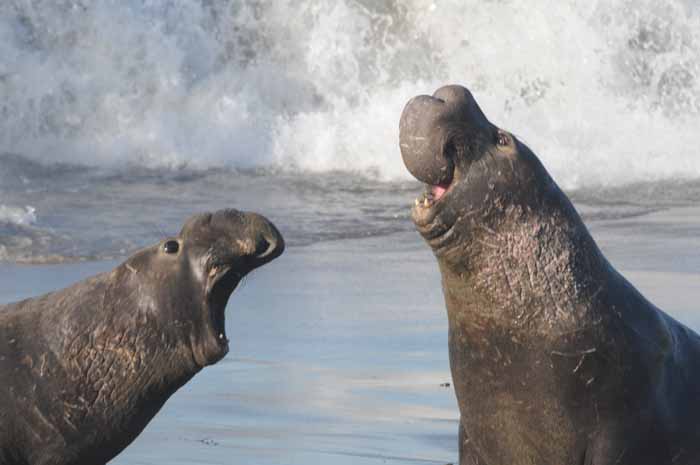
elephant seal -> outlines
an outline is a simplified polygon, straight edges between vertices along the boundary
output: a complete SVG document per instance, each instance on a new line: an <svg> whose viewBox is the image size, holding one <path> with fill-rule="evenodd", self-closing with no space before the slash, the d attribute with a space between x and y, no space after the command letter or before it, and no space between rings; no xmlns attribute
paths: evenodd
<svg viewBox="0 0 700 465"><path fill-rule="evenodd" d="M400 121L400 148L407 169L428 187L412 211L413 222L438 259L448 316L450 366L461 416L459 432L460 465L691 465L700 463L700 337L650 303L607 262L572 205L530 149L510 133L490 123L466 87L446 85L430 96L417 96L407 103Z"/></svg>
<svg viewBox="0 0 700 465"><path fill-rule="evenodd" d="M283 238L272 224L260 215L230 210L193 216L186 222L179 235L137 252L112 271L95 276L62 290L0 307L0 465L102 465L114 457L135 439L172 394L203 368L220 360L228 351L224 313L229 297L243 276L279 256L284 248Z"/></svg>

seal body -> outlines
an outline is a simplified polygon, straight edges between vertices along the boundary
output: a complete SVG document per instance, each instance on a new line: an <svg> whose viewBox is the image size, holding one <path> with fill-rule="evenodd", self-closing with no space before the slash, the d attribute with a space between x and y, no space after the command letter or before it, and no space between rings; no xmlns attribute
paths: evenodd
<svg viewBox="0 0 700 465"><path fill-rule="evenodd" d="M0 307L0 465L101 465L109 461L133 441L173 393L204 367L220 360L228 351L224 322L224 312L229 296L245 274L277 257L284 249L282 237L271 223L259 215L223 209L215 213L194 216L185 225L179 235L138 252L112 271L92 277L60 291Z"/></svg>
<svg viewBox="0 0 700 465"><path fill-rule="evenodd" d="M402 125L402 155L412 173L427 184L424 196L417 200L412 215L417 228L437 256L449 320L449 352L454 385L461 415L459 437L460 465L688 465L700 463L700 337L650 303L606 261L572 205L528 147L486 119L470 92L461 86L445 86L433 96L410 100L403 114L411 120ZM423 135L444 130L437 145L426 144ZM423 121L417 122L427 99L436 99ZM410 128L418 128L418 143L412 145ZM452 173L437 172L447 166ZM435 163L441 156L450 162ZM423 156L431 162L417 162ZM435 180L451 180L436 185Z"/></svg>

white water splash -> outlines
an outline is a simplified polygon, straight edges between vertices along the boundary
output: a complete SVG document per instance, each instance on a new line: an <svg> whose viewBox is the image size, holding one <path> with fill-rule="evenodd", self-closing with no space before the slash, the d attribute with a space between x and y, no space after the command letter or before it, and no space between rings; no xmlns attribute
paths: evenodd
<svg viewBox="0 0 700 465"><path fill-rule="evenodd" d="M537 0L525 3L510 0L426 1L315 0L307 2L260 0L5 0L0 6L0 148L39 160L101 165L277 167L316 171L341 170L373 173L384 179L408 178L399 156L397 138L399 116L405 102L414 94L429 93L447 82L469 85L491 119L521 136L538 154L564 188L700 177L700 157L693 138L700 124L700 20L697 6L686 0Z"/></svg>
<svg viewBox="0 0 700 465"><path fill-rule="evenodd" d="M37 220L35 208L31 206L21 207L9 206L0 204L0 223L8 223L23 226L28 226L34 224Z"/></svg>

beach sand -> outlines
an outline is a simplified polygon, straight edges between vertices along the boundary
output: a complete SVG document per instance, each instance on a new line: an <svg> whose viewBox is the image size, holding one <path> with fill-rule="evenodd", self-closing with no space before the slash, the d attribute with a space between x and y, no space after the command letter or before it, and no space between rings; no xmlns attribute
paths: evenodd
<svg viewBox="0 0 700 465"><path fill-rule="evenodd" d="M432 464L456 463L458 412L452 388L440 385L451 382L447 351L447 325L436 261L416 233L401 233L364 239L330 241L302 247L290 247L280 259L252 274L232 297L227 310L227 328L232 350L222 362L206 369L174 395L140 437L112 463L116 465L249 463L259 465L428 463ZM608 258L649 300L692 328L700 329L700 208L671 208L635 218L589 221L589 227ZM0 265L0 301L7 302L59 288L92 274L112 268L116 262L89 262L48 266Z"/></svg>

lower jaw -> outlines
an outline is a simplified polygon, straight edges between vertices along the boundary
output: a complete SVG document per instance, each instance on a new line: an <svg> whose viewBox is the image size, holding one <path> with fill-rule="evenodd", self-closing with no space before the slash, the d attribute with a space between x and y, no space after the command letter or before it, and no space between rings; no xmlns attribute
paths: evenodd
<svg viewBox="0 0 700 465"><path fill-rule="evenodd" d="M209 359L211 364L215 363L222 359L229 351L229 341L224 330L219 330L214 332L215 336L215 340L212 346Z"/></svg>
<svg viewBox="0 0 700 465"><path fill-rule="evenodd" d="M224 345L220 345L218 350L217 353L213 354L209 357L208 364L206 365L212 365L216 363L225 357L229 351L229 347L227 343Z"/></svg>
<svg viewBox="0 0 700 465"><path fill-rule="evenodd" d="M454 231L458 222L457 219L443 213L434 206L426 208L415 207L412 213L413 220L416 228L419 233L428 244L436 253L451 243L454 238Z"/></svg>
<svg viewBox="0 0 700 465"><path fill-rule="evenodd" d="M439 255L452 246L455 242L455 237L454 232L456 227L456 223L453 224L437 235L432 237L429 240L425 235L424 237L426 241L434 252L435 254Z"/></svg>
<svg viewBox="0 0 700 465"><path fill-rule="evenodd" d="M416 203L412 209L412 218L416 226L422 234L422 230L430 228L431 224L435 221L438 214L437 206L434 201L428 201L428 204L424 201L416 200Z"/></svg>
<svg viewBox="0 0 700 465"><path fill-rule="evenodd" d="M441 209L442 205L441 201L448 192L452 184L434 186L426 184L424 194L415 200L415 204L412 210L412 216L415 224L420 228L427 228L435 219Z"/></svg>
<svg viewBox="0 0 700 465"><path fill-rule="evenodd" d="M427 206L417 205L412 209L412 219L419 233L427 240L436 237L449 228L443 222L440 214L442 209L441 205L437 205L433 202Z"/></svg>
<svg viewBox="0 0 700 465"><path fill-rule="evenodd" d="M228 340L223 333L223 339L219 339L218 335L215 337L207 337L206 340L193 347L193 353L196 364L202 367L212 365L224 358L229 351Z"/></svg>

